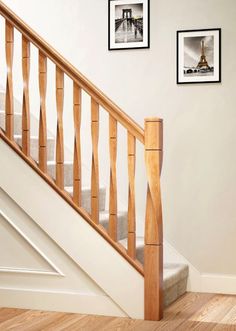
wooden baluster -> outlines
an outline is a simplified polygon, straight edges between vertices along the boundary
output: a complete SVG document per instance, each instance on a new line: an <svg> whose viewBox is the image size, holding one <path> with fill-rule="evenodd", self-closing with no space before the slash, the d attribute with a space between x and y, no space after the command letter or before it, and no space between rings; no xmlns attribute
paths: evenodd
<svg viewBox="0 0 236 331"><path fill-rule="evenodd" d="M81 178L81 141L80 137L81 117L81 89L74 81L73 88L73 101L74 107L73 105L74 113L74 129L75 133L74 144L74 152L73 173L73 201L79 206L81 206L81 185L82 187Z"/></svg>
<svg viewBox="0 0 236 331"><path fill-rule="evenodd" d="M99 104L93 99L91 99L91 124L92 146L92 162L91 183L91 216L94 223L99 224L99 175L98 154L98 149L99 127Z"/></svg>
<svg viewBox="0 0 236 331"><path fill-rule="evenodd" d="M64 148L63 127L63 113L64 91L64 74L62 70L58 67L56 67L56 92L57 114L57 129L56 150L56 182L57 186L61 189L64 189Z"/></svg>
<svg viewBox="0 0 236 331"><path fill-rule="evenodd" d="M46 97L47 75L47 59L45 55L40 51L39 52L39 81L40 103L40 110L39 131L39 168L45 173L47 173L47 134L46 113Z"/></svg>
<svg viewBox="0 0 236 331"><path fill-rule="evenodd" d="M135 204L135 176L136 154L136 140L134 136L128 132L128 176L129 182L128 203L128 254L131 258L135 259L136 255L136 225Z"/></svg>
<svg viewBox="0 0 236 331"><path fill-rule="evenodd" d="M10 22L6 21L5 32L5 46L6 54L7 76L6 86L5 107L5 126L6 136L11 140L15 139L14 138L14 110L13 89L13 79L12 75L13 59L14 37L14 28L12 24Z"/></svg>
<svg viewBox="0 0 236 331"><path fill-rule="evenodd" d="M160 177L162 157L162 120L155 118L145 119L145 159L148 183L146 211L145 230L144 268L145 300L145 319L150 320L160 320L163 316L163 237L162 214L160 183Z"/></svg>
<svg viewBox="0 0 236 331"><path fill-rule="evenodd" d="M116 171L117 149L117 122L110 114L109 119L109 133L110 155L110 186L109 207L109 223L108 232L111 238L115 241L117 241L117 182Z"/></svg>
<svg viewBox="0 0 236 331"><path fill-rule="evenodd" d="M22 63L23 85L23 93L22 114L22 150L25 155L28 156L30 155L30 115L29 94L29 86L30 64L30 43L26 37L22 36Z"/></svg>

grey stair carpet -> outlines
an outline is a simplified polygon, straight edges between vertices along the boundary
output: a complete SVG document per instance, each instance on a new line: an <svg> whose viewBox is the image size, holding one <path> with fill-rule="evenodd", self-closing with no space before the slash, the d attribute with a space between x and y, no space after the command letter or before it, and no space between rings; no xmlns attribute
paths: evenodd
<svg viewBox="0 0 236 331"><path fill-rule="evenodd" d="M184 264L164 263L164 303L166 307L186 292L188 273L188 266ZM127 248L127 211L119 211L117 216L118 230L117 228L118 236L118 240L123 246ZM109 215L109 211L105 210L106 192L106 187L100 187L99 196L99 222L108 231ZM55 171L56 167L55 156L55 138L48 134L48 160L47 164L48 170L48 174L55 179ZM73 163L66 161L64 165L64 179L65 189L71 196L73 193ZM20 112L14 115L14 125L15 141L21 146L21 136L22 118ZM91 189L86 187L82 188L82 206L89 214L91 211ZM144 259L144 242L143 238L137 238L136 244L137 250L137 258L143 265ZM38 137L32 134L30 150L32 158L38 161ZM5 128L5 112L1 109L4 109L4 97L0 90L0 127ZM34 128L38 127L37 119L33 118L32 122L34 122ZM19 111L20 107L19 103L16 102L18 111ZM32 130L37 132L36 129Z"/></svg>
<svg viewBox="0 0 236 331"><path fill-rule="evenodd" d="M14 134L17 135L21 135L22 133L22 123L21 106L19 106L18 102L16 102L17 106L17 107L14 108ZM34 136L38 135L39 125L38 119L33 116L31 116L30 119L30 125L31 135ZM4 108L1 102L2 102L1 91L0 92L0 127L5 130L5 111L3 110ZM49 132L48 134L49 138L51 135Z"/></svg>
<svg viewBox="0 0 236 331"><path fill-rule="evenodd" d="M14 134L19 135L21 135L22 131L22 118L21 114L17 113L15 113L14 116ZM4 131L5 129L5 113L4 111L0 111L0 126Z"/></svg>
<svg viewBox="0 0 236 331"><path fill-rule="evenodd" d="M64 185L67 186L73 186L73 163L74 162L66 161L64 163ZM56 161L52 160L54 161L48 161L47 164L48 173L51 177L55 179L56 175Z"/></svg>
<svg viewBox="0 0 236 331"><path fill-rule="evenodd" d="M127 212L118 211L117 216L117 222L118 226L117 231L117 238L119 241L127 237ZM108 230L109 216L109 212L107 211L105 211L100 213L100 224L103 225L106 230Z"/></svg>
<svg viewBox="0 0 236 331"><path fill-rule="evenodd" d="M90 213L91 211L91 191L89 187L83 187L82 189L81 196L81 202L82 206L86 211ZM106 187L100 187L99 192L99 210L104 212L105 208L106 189ZM73 187L71 186L69 187L65 187L65 189L72 197L73 195Z"/></svg>
<svg viewBox="0 0 236 331"><path fill-rule="evenodd" d="M37 136L31 136L30 139L30 155L34 160L38 162L38 155L39 147L38 149L39 143L39 141ZM55 138L53 137L47 137L47 158L50 162L51 161L54 159L55 149ZM22 136L20 135L14 135L14 138L16 142L19 146L22 146Z"/></svg>

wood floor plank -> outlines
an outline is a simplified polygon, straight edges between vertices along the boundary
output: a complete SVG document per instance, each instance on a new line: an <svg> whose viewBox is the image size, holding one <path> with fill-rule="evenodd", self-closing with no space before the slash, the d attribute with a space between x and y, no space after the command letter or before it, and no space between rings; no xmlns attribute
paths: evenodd
<svg viewBox="0 0 236 331"><path fill-rule="evenodd" d="M233 299L234 301L234 305L229 311L222 319L218 325L213 328L214 331L235 331L236 329L236 298L234 295Z"/></svg>
<svg viewBox="0 0 236 331"><path fill-rule="evenodd" d="M183 323L188 319L197 311L210 300L214 297L214 294L202 293L187 293L187 294L178 299L178 300L165 310L164 314L164 318L157 326L156 330L162 330L164 331L175 330Z"/></svg>
<svg viewBox="0 0 236 331"><path fill-rule="evenodd" d="M201 328L206 331L211 330L219 323L220 323L224 316L231 310L234 303L234 299L229 296L219 295L215 295L212 299L207 302L204 306L193 314L190 319L183 323L177 330L186 330L186 328L192 330L199 330L201 326Z"/></svg>
<svg viewBox="0 0 236 331"><path fill-rule="evenodd" d="M128 318L108 317L67 313L47 312L17 309L0 308L0 331L80 331L156 331L160 330L165 331L187 331L191 330L202 331L236 331L236 296L200 293L187 293L165 310L164 317L160 322L155 322L139 320L135 320Z"/></svg>
<svg viewBox="0 0 236 331"><path fill-rule="evenodd" d="M150 321L136 320L135 319L134 323L127 328L127 331L156 331L159 326L161 322Z"/></svg>
<svg viewBox="0 0 236 331"><path fill-rule="evenodd" d="M10 308L0 308L0 324L7 320L8 320L17 316L25 312L25 310L24 309Z"/></svg>
<svg viewBox="0 0 236 331"><path fill-rule="evenodd" d="M26 312L15 317L0 324L0 330L4 330L11 331L9 330L26 331L41 331L41 330L44 326L60 317L63 313L48 312L38 311L27 310Z"/></svg>
<svg viewBox="0 0 236 331"><path fill-rule="evenodd" d="M65 315L52 322L42 329L41 331L59 331L68 330L69 327L74 324L79 322L82 318L86 317L86 315L72 314L65 314Z"/></svg>
<svg viewBox="0 0 236 331"><path fill-rule="evenodd" d="M135 322L135 320L128 318L114 318L114 319L105 325L104 326L104 331L116 331L131 330L130 328Z"/></svg>
<svg viewBox="0 0 236 331"><path fill-rule="evenodd" d="M111 321L115 317L109 317L92 315L88 315L77 321L66 328L66 331L75 331L79 330L88 331L86 330L92 331L103 330L104 325L105 325Z"/></svg>

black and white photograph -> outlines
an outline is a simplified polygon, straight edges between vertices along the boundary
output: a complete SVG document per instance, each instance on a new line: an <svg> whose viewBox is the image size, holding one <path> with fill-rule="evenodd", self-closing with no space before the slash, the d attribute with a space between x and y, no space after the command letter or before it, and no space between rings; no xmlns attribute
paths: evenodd
<svg viewBox="0 0 236 331"><path fill-rule="evenodd" d="M177 84L186 83L204 83L221 82L221 29L204 29L202 30L193 30L177 31Z"/></svg>
<svg viewBox="0 0 236 331"><path fill-rule="evenodd" d="M109 50L120 49L149 48L149 0L109 0Z"/></svg>

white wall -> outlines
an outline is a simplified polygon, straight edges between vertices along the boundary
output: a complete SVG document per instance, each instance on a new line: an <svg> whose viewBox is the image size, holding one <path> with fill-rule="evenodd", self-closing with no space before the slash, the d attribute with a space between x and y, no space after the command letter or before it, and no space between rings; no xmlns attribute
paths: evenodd
<svg viewBox="0 0 236 331"><path fill-rule="evenodd" d="M236 157L234 152L236 140L235 92L236 78L235 72L236 34L236 0L171 0L151 0L151 46L149 50L107 51L107 0L53 0L41 1L19 0L5 0L6 3L99 87L141 125L145 116L163 116L165 128L165 154L162 177L165 235L172 245L188 259L202 273L236 274L235 252L236 214L235 202L236 190ZM215 28L222 27L222 84L205 84L180 86L176 85L176 31L183 29ZM139 177L141 188L145 187L144 181Z"/></svg>

